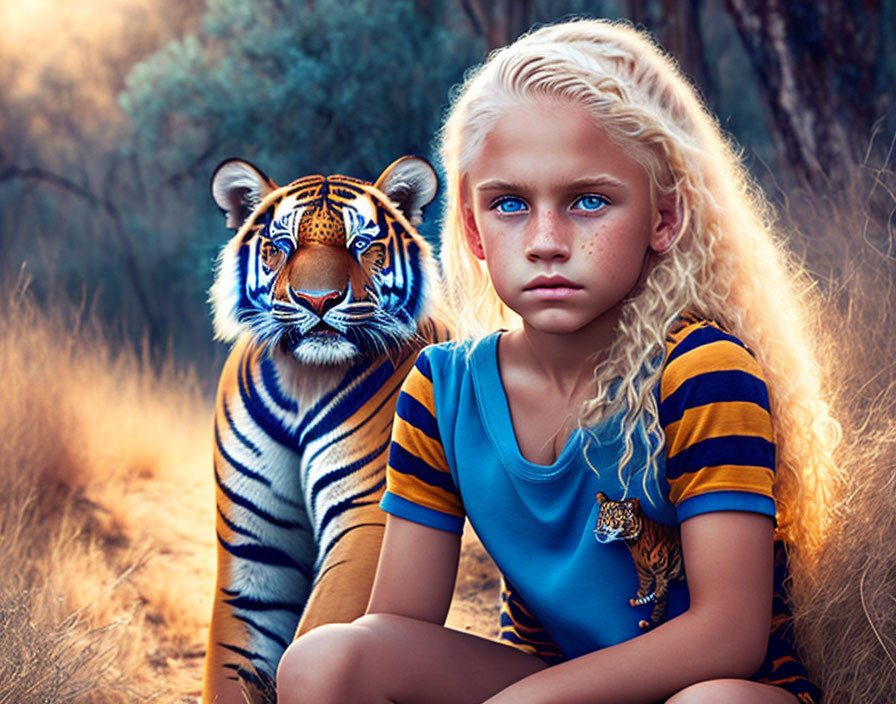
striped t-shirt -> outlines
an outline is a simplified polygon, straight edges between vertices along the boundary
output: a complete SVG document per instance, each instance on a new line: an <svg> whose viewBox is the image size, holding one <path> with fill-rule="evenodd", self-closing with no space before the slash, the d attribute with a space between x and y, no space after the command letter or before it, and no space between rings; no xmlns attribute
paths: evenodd
<svg viewBox="0 0 896 704"><path fill-rule="evenodd" d="M634 433L634 453L627 467L641 470L619 475L618 466L623 450L619 416L596 427L573 432L554 463L545 466L528 462L519 451L497 363L498 332L475 343L445 343L423 349L399 396L382 508L395 515L438 529L460 533L466 517L505 578L502 638L546 657L574 657L640 635L639 621L650 617L651 605L629 606L639 586L630 553L623 542L599 543L593 535L599 506L594 498L599 491L611 499L638 498L646 518L673 526L693 516L711 511L742 510L774 516L774 448L767 390L755 359L740 341L711 322L686 319L668 337L664 368L658 388L659 418L665 437L665 452L660 452L658 481L642 481L650 442L645 433ZM667 619L683 613L689 604L686 582L680 580L670 586Z"/></svg>

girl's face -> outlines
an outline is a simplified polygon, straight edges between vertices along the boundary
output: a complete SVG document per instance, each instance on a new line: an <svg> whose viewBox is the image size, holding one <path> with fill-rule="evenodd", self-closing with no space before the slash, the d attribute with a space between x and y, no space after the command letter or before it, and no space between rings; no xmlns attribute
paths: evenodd
<svg viewBox="0 0 896 704"><path fill-rule="evenodd" d="M661 201L652 205L650 180L644 168L608 137L582 107L562 100L527 101L508 111L485 138L482 151L465 178L462 206L467 237L473 254L485 261L493 284L500 299L529 325L544 332L563 334L576 332L592 325L601 326L618 313L618 305L638 282L648 248L664 249L674 234L674 212Z"/></svg>

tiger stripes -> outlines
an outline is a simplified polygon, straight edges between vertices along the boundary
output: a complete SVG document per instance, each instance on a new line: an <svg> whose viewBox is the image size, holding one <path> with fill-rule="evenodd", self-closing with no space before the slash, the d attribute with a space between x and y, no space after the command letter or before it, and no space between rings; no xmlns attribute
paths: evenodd
<svg viewBox="0 0 896 704"><path fill-rule="evenodd" d="M536 655L551 665L566 661L565 656L544 627L533 614L516 590L502 576L499 623L499 639L510 644L532 655Z"/></svg>
<svg viewBox="0 0 896 704"><path fill-rule="evenodd" d="M412 227L435 192L435 175L424 161L407 157L390 166L374 185L344 176L310 176L279 189L252 165L236 160L222 164L212 182L213 195L237 233L224 248L212 293L217 337L235 342L219 380L214 423L214 473L216 485L218 564L202 698L204 704L272 701L278 659L295 636L323 623L353 620L364 613L375 570L385 519L379 508L394 411L400 387L422 345L448 337L436 303L427 301L427 290L438 286L429 246Z"/></svg>

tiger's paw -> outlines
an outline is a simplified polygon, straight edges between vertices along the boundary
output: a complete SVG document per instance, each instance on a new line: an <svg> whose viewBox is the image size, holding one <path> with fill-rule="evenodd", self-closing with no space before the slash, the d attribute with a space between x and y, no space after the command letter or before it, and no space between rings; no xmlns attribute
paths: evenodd
<svg viewBox="0 0 896 704"><path fill-rule="evenodd" d="M631 598L629 602L632 607L636 606L640 606L654 601L656 597L656 593L651 593L645 596L639 596L635 598Z"/></svg>

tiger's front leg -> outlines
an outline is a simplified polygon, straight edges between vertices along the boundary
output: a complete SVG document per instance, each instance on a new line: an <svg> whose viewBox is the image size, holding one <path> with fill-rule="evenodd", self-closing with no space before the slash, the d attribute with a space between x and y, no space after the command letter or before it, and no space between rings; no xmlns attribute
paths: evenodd
<svg viewBox="0 0 896 704"><path fill-rule="evenodd" d="M323 558L304 613L295 634L296 638L316 627L328 623L344 623L351 622L365 613L375 573L384 531L383 515L377 504L357 511L354 517L357 522L343 534L332 548Z"/></svg>
<svg viewBox="0 0 896 704"><path fill-rule="evenodd" d="M310 592L317 549L302 492L300 452L287 440L283 424L274 429L270 424L270 408L265 406L258 358L243 346L236 346L222 374L216 407L214 468L216 484L218 565L203 687L203 704L246 704L245 692L253 703L266 701L264 692L273 692L276 669L283 652L291 641Z"/></svg>
<svg viewBox="0 0 896 704"><path fill-rule="evenodd" d="M414 363L412 354L406 357L389 379L375 384L376 390L368 403L362 405L345 424L350 431L336 429L342 441L327 443L314 453L314 459L306 468L306 500L318 544L314 585L296 635L300 635L321 624L352 621L364 614L375 574L385 527L385 515L378 506L385 488L385 468L387 463L392 421L399 385ZM381 370L389 373L391 365Z"/></svg>
<svg viewBox="0 0 896 704"><path fill-rule="evenodd" d="M649 602L654 598L654 588L655 576L647 567L636 563L636 569L639 585L637 592L635 597L630 599L630 605L635 606L642 605Z"/></svg>
<svg viewBox="0 0 896 704"><path fill-rule="evenodd" d="M668 600L669 582L667 578L658 576L655 594L655 599L651 615L651 624L656 625L662 623L665 619L667 604Z"/></svg>
<svg viewBox="0 0 896 704"><path fill-rule="evenodd" d="M282 514L278 519L295 525L291 540L281 540L277 547L265 540L256 540L250 529L237 528L246 511L236 510L235 522L221 513L219 504L218 529L218 571L207 653L204 702L246 704L245 692L253 703L266 701L265 692L273 693L276 669L283 652L290 642L310 591L314 546L308 530L301 527L302 522L300 514Z"/></svg>

